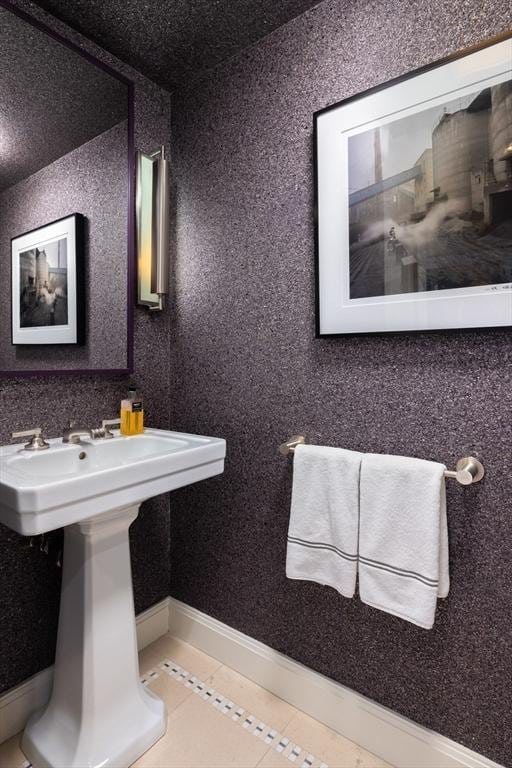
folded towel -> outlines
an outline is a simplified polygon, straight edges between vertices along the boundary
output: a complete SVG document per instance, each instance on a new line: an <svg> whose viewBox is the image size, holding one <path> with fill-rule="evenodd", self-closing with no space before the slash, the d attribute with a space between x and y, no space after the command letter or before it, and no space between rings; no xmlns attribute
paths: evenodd
<svg viewBox="0 0 512 768"><path fill-rule="evenodd" d="M400 617L429 630L433 625L438 597L446 597L449 589L448 539L444 472L446 467L440 464L419 459L397 456L368 454L363 457L361 468L359 554L359 590L361 600L369 605Z"/></svg>
<svg viewBox="0 0 512 768"><path fill-rule="evenodd" d="M313 581L332 587L346 597L354 596L357 570L357 550L359 507L359 477L362 454L337 448L308 445L296 446L294 457L292 498L287 550L286 573L288 578Z"/></svg>

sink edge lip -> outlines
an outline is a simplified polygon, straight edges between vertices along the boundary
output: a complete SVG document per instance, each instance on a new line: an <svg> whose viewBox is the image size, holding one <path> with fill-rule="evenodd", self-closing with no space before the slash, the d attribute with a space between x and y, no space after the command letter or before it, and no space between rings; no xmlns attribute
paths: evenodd
<svg viewBox="0 0 512 768"><path fill-rule="evenodd" d="M67 501L40 509L31 508L20 510L7 502L2 500L0 503L0 507L10 510L11 513L21 518L27 516L48 515L55 511L66 507L70 508L84 502L90 502L96 498L105 497L139 485L143 486L150 483L185 472L194 470L212 464L220 462L224 464L225 456L215 456L190 467L182 467L172 471L168 471L138 480L132 483L126 481L107 491L101 491L81 496L75 500L71 501ZM9 486L17 496L33 492L33 487L13 488ZM0 488L6 483L0 481ZM48 486L43 490L48 491ZM130 465L124 465L124 469ZM80 479L86 479L86 475L84 477Z"/></svg>
<svg viewBox="0 0 512 768"><path fill-rule="evenodd" d="M147 428L143 434L153 434L157 436L163 433L170 436L181 435L185 437L207 440L209 442L200 443L167 453L165 452L127 462L114 466L96 468L82 475L71 473L62 477L53 477L50 482L18 485L14 479L9 483L9 476L5 479L0 478L0 488L4 487L16 494L22 493L46 492L51 488L64 488L77 481L86 480L92 481L95 477L103 477L108 473L114 474L136 466L146 466L150 462L157 462L167 459L171 456L182 456L188 453L194 453L207 448L211 451L214 446L223 447L223 455L215 458L226 458L226 440L222 438L174 432L155 428ZM75 448L81 446L95 445L92 441L86 441L69 447ZM3 456L0 453L0 459L10 457L14 453L10 451ZM125 436L129 439L140 438L139 434L132 436ZM165 472L154 477L162 477L166 474L174 474ZM57 438L50 439L56 442L56 446L60 445ZM193 466L201 466L201 464L210 462L202 462Z"/></svg>
<svg viewBox="0 0 512 768"><path fill-rule="evenodd" d="M146 427L144 432L136 435L121 435L120 430L113 430L115 440L120 439L129 441L138 440L146 435L152 435L165 439L165 436L177 439L191 439L192 442L198 442L192 447L197 448L206 445L222 443L226 444L226 438L169 430L151 427ZM95 440L90 438L76 443L64 443L61 436L46 438L51 447L56 448L60 446L63 450L72 449L85 445L89 446L109 445L112 441ZM0 460L7 458L17 453L23 453L23 443L13 443L9 444L0 445Z"/></svg>
<svg viewBox="0 0 512 768"><path fill-rule="evenodd" d="M9 488L16 492L24 491L29 492L33 492L38 490L45 491L51 487L56 487L61 488L79 480L92 480L97 477L103 477L108 473L115 473L138 466L146 467L149 463L167 459L171 456L182 456L187 453L192 453L209 448L211 449L211 444L207 445L197 446L168 453L164 452L122 463L116 466L111 466L96 468L82 474L70 473L61 477L54 477L48 482L35 485L14 485L5 480L0 479L0 487L4 486ZM202 463L208 463L207 461L192 466L201 466ZM225 458L225 450L223 455L217 458ZM164 475L156 475L156 477L160 477ZM85 443L81 444L85 447Z"/></svg>
<svg viewBox="0 0 512 768"><path fill-rule="evenodd" d="M95 496L89 498L81 499L70 504L64 504L42 511L30 511L21 513L1 503L12 521L3 523L22 536L30 536L48 532L80 523L85 520L102 514L109 510L104 509L94 512L88 512L78 516L68 522L62 522L62 520L53 521L51 526L41 525L42 521L52 517L58 516L59 510L67 507L72 508L83 504L88 505L93 504ZM225 462L224 458L216 458L196 468L204 468L210 465L215 465L215 471L206 473L202 476L184 483L179 483L170 488L159 490L155 490L147 494L142 494L142 498L116 505L112 509L137 506L161 494L167 494L173 491L201 481L222 475L224 471ZM140 483L141 488L161 481L163 477L149 479ZM120 488L112 491L108 494L100 494L100 496L119 494L124 489ZM172 474L177 476L187 471L183 469Z"/></svg>

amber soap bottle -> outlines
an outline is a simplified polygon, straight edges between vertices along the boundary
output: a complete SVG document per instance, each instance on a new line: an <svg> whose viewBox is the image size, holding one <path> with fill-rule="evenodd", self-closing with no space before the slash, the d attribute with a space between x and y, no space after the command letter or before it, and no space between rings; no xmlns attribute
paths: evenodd
<svg viewBox="0 0 512 768"><path fill-rule="evenodd" d="M138 397L135 388L130 388L127 399L123 399L121 403L120 417L121 425L120 430L122 435L127 436L142 434L144 430L144 414L142 398Z"/></svg>

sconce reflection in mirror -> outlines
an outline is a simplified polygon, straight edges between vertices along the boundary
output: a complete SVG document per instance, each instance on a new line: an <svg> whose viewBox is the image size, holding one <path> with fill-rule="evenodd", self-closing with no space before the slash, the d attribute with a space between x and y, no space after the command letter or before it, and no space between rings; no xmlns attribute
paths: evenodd
<svg viewBox="0 0 512 768"><path fill-rule="evenodd" d="M137 176L136 209L138 258L137 282L138 286L137 304L153 310L162 310L165 305L165 298L168 293L169 269L169 164L163 147L149 154L137 151Z"/></svg>

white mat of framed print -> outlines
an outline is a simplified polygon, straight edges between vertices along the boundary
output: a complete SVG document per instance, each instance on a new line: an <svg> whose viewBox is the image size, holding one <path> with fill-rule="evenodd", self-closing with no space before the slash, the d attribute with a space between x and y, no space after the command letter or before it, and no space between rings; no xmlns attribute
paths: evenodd
<svg viewBox="0 0 512 768"><path fill-rule="evenodd" d="M74 214L11 239L12 331L12 345L24 345L82 344L84 340L83 303L83 217L79 214Z"/></svg>
<svg viewBox="0 0 512 768"><path fill-rule="evenodd" d="M315 114L316 191L317 199L317 335L512 326L512 36L506 36L432 65L348 99Z"/></svg>

